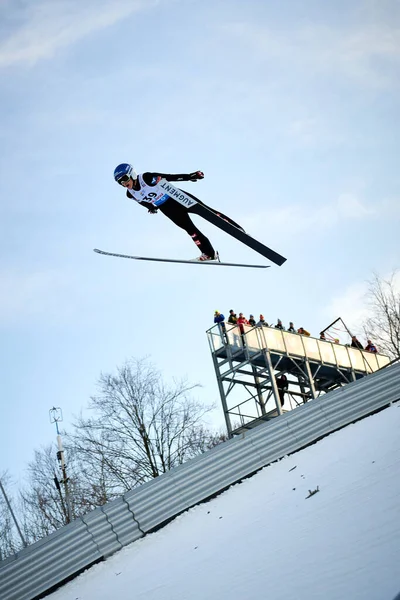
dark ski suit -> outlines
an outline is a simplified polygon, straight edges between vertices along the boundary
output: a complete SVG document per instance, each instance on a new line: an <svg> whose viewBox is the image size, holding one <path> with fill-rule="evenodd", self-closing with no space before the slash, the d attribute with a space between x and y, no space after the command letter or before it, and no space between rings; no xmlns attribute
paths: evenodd
<svg viewBox="0 0 400 600"><path fill-rule="evenodd" d="M159 210L179 227L185 230L191 237L202 253L214 259L215 251L209 239L195 226L188 213L198 214L197 208L196 204L188 208L176 202L173 198L169 198L160 206L156 208L153 204L143 201L138 203L148 208L149 212L154 213ZM148 186L157 185L153 182L159 177L171 182L190 181L194 181L193 174L170 174L150 172L146 172L140 175ZM193 195L185 191L185 193L197 201L197 203L203 205L229 223L242 230L240 226L230 218L216 210L206 205ZM128 189L126 194L129 198L133 198ZM141 188L132 188L137 191ZM136 180L139 187L140 181Z"/></svg>

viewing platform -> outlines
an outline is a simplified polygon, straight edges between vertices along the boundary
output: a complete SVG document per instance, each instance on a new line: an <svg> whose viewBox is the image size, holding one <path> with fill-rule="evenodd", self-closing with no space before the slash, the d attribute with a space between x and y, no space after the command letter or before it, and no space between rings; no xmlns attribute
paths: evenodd
<svg viewBox="0 0 400 600"><path fill-rule="evenodd" d="M344 345L278 329L274 327L253 327L242 325L243 333L237 325L228 324L212 326L207 332L229 435L241 433L245 429L252 428L262 421L278 416L283 412L277 380L282 374L287 376L289 387L285 395L285 409L291 409L324 393L366 376L385 366L390 362L390 358L381 354L376 354Z"/></svg>

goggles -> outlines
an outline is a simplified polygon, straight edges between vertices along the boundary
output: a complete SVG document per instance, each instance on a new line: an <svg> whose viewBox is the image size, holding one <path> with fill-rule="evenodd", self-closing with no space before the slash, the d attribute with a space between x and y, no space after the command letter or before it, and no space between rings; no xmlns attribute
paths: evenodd
<svg viewBox="0 0 400 600"><path fill-rule="evenodd" d="M122 175L121 177L117 179L117 182L120 184L124 183L128 183L131 178L131 175L125 174L127 175Z"/></svg>

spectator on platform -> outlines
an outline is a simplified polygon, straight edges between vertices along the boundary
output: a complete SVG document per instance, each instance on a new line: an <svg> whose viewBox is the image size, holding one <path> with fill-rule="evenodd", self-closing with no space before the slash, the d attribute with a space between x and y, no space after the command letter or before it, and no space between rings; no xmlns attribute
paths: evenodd
<svg viewBox="0 0 400 600"><path fill-rule="evenodd" d="M226 333L225 316L217 310L214 313L214 323L218 325L220 333L221 336L224 343L229 343L229 341L227 338Z"/></svg>
<svg viewBox="0 0 400 600"><path fill-rule="evenodd" d="M225 319L224 315L217 310L214 313L214 323L222 323L226 320Z"/></svg>
<svg viewBox="0 0 400 600"><path fill-rule="evenodd" d="M324 332L320 332L320 338L318 339L322 340L327 341L325 335L325 333Z"/></svg>
<svg viewBox="0 0 400 600"><path fill-rule="evenodd" d="M253 327L256 326L256 322L253 315L251 313L248 320L248 324Z"/></svg>
<svg viewBox="0 0 400 600"><path fill-rule="evenodd" d="M378 353L377 347L370 341L372 340L367 340L367 345L365 348L366 351L373 353Z"/></svg>
<svg viewBox="0 0 400 600"><path fill-rule="evenodd" d="M244 316L243 313L239 313L239 316L237 320L237 323L242 334L244 334L244 325L248 325L248 321L247 320Z"/></svg>
<svg viewBox="0 0 400 600"><path fill-rule="evenodd" d="M361 349L361 350L363 349L363 345L361 343L357 338L356 336L352 336L352 338L351 347Z"/></svg>
<svg viewBox="0 0 400 600"><path fill-rule="evenodd" d="M284 328L281 320L279 318L277 321L277 325L276 323L275 328L282 330L285 330L285 328Z"/></svg>
<svg viewBox="0 0 400 600"><path fill-rule="evenodd" d="M302 327L300 327L297 332L299 334L304 335L308 337L310 336L310 333Z"/></svg>
<svg viewBox="0 0 400 600"><path fill-rule="evenodd" d="M229 315L228 322L232 324L236 324L237 322L237 316L233 309L232 308L229 312Z"/></svg>
<svg viewBox="0 0 400 600"><path fill-rule="evenodd" d="M289 326L287 330L288 332L295 333L295 330L293 322L291 322L290 321Z"/></svg>
<svg viewBox="0 0 400 600"><path fill-rule="evenodd" d="M268 327L268 323L265 320L263 315L261 313L260 315L258 323L257 321L257 326L260 327Z"/></svg>
<svg viewBox="0 0 400 600"><path fill-rule="evenodd" d="M284 396L286 391L287 393L289 384L288 385L288 380L285 374L283 374L276 378L276 382L278 389L280 399L280 403L283 408L284 402Z"/></svg>

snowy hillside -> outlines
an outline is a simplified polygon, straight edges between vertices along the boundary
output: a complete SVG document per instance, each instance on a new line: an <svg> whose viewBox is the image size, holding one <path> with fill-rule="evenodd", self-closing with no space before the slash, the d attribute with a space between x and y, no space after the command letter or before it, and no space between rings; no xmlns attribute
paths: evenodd
<svg viewBox="0 0 400 600"><path fill-rule="evenodd" d="M200 600L215 598L219 600L321 600L392 600L400 590L400 404L396 405L333 434L314 445L264 469L258 474L231 488L214 500L191 509L157 532L137 541L48 596L49 600Z"/></svg>

